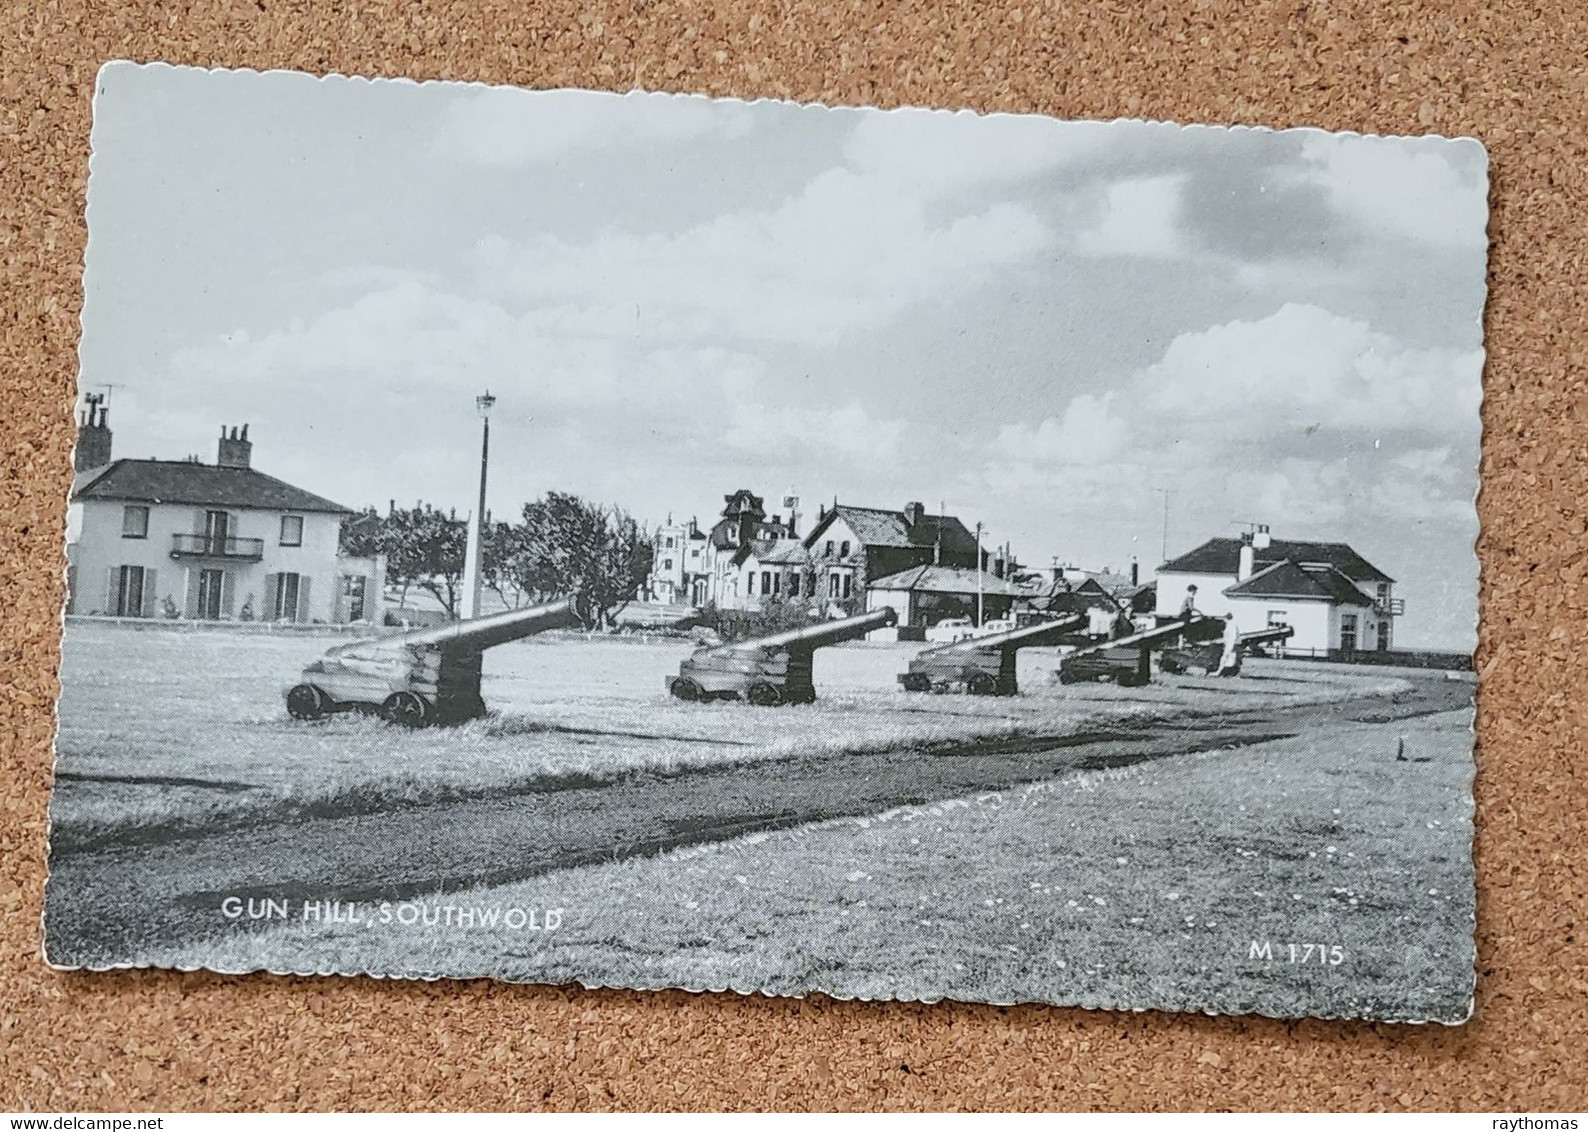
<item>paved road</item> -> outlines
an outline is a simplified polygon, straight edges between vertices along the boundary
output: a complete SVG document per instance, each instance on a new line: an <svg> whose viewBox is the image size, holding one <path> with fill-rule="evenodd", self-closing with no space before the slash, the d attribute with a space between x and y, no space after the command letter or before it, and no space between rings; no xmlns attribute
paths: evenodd
<svg viewBox="0 0 1588 1132"><path fill-rule="evenodd" d="M142 844L58 852L52 857L46 921L49 957L59 964L93 966L127 961L155 945L175 945L213 931L224 896L376 902L515 881L531 875L844 816L855 816L1055 778L1063 774L1282 738L1350 720L1381 722L1471 707L1471 682L1420 678L1394 701L1380 698L1312 706L1276 706L1213 717L1124 725L1058 740L981 743L948 752L828 756L633 778L605 785L522 792L350 816L314 817Z"/></svg>

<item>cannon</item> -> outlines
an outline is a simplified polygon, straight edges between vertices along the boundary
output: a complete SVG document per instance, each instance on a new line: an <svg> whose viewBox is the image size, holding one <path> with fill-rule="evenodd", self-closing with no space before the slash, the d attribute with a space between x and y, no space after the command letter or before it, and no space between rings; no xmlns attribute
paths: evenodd
<svg viewBox="0 0 1588 1132"><path fill-rule="evenodd" d="M1123 686L1143 686L1151 681L1151 653L1174 640L1201 641L1222 631L1224 620L1197 615L1185 620L1174 620L1137 633L1077 649L1062 658L1057 675L1058 681L1063 684L1110 679Z"/></svg>
<svg viewBox="0 0 1588 1132"><path fill-rule="evenodd" d="M1234 667L1220 671L1220 666L1223 655L1222 641L1164 649L1159 658L1159 669L1165 673L1178 674L1197 668L1209 673L1234 676L1239 674L1242 660L1248 653L1261 651L1264 645L1287 640L1295 634L1290 626L1276 625L1260 630L1241 634L1237 641Z"/></svg>
<svg viewBox="0 0 1588 1132"><path fill-rule="evenodd" d="M906 692L944 692L961 689L973 695L1017 695L1018 691L1016 673L1018 652L1021 648L1055 644L1063 637L1072 635L1087 621L1081 614L1071 614L1057 620L1042 622L980 638L972 638L925 650L912 659L906 672L899 675L898 681Z"/></svg>
<svg viewBox="0 0 1588 1132"><path fill-rule="evenodd" d="M897 624L897 614L890 607L864 615L854 616L740 642L701 648L683 662L677 675L667 679L667 689L676 698L686 701L742 698L757 706L812 703L816 697L812 677L812 653L818 648L864 637L866 633Z"/></svg>
<svg viewBox="0 0 1588 1132"><path fill-rule="evenodd" d="M286 692L286 709L294 719L309 720L344 711L376 712L393 722L409 726L458 722L485 714L481 690L481 669L484 650L547 630L576 626L585 620L586 606L578 597L547 604L383 637L357 640L332 648L302 671L301 681Z"/></svg>

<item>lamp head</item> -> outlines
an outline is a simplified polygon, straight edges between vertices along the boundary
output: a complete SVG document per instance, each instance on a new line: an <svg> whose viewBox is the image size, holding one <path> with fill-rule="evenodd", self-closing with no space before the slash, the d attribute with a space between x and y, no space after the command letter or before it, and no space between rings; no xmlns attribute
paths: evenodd
<svg viewBox="0 0 1588 1132"><path fill-rule="evenodd" d="M487 390L485 393L475 398L477 412L481 420L487 420L497 399Z"/></svg>

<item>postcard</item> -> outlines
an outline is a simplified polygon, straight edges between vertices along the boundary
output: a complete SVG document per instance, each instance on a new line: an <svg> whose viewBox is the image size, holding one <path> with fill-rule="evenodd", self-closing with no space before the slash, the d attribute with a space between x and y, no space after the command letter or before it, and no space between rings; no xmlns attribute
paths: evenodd
<svg viewBox="0 0 1588 1132"><path fill-rule="evenodd" d="M44 951L52 965L433 978L1460 1023L1474 990L1473 711L1487 155L1475 140L1117 122L224 71L111 63L97 85Z"/></svg>

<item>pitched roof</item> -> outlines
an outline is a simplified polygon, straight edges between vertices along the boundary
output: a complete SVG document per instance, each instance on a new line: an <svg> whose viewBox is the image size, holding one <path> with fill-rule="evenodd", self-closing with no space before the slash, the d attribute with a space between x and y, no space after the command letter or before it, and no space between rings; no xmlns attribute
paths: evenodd
<svg viewBox="0 0 1588 1132"><path fill-rule="evenodd" d="M915 524L909 523L904 512L839 504L806 537L806 546L811 545L835 518L841 518L864 546L901 547L936 547L941 532L943 550L948 553L976 555L976 539L957 517L923 513Z"/></svg>
<svg viewBox="0 0 1588 1132"><path fill-rule="evenodd" d="M1336 569L1354 582L1392 582L1392 578L1369 563L1346 543L1273 539L1268 547L1254 550L1254 573L1286 560L1298 563L1324 563ZM1226 574L1238 574L1241 538L1212 538L1191 551L1159 566L1159 572Z"/></svg>
<svg viewBox="0 0 1588 1132"><path fill-rule="evenodd" d="M980 592L987 596L1023 596L1025 591L1005 580L986 572L980 572L981 584L978 592L977 571L972 569L927 565L922 565L868 583L868 589L961 594L971 595Z"/></svg>
<svg viewBox="0 0 1588 1132"><path fill-rule="evenodd" d="M105 470L75 490L73 500L120 500L155 504L166 503L273 510L352 514L351 509L250 468L224 467L181 461L120 459L107 466Z"/></svg>
<svg viewBox="0 0 1588 1132"><path fill-rule="evenodd" d="M1327 564L1305 565L1286 559L1255 573L1248 579L1224 590L1225 596L1300 599L1372 607L1373 601L1362 593L1342 571Z"/></svg>

